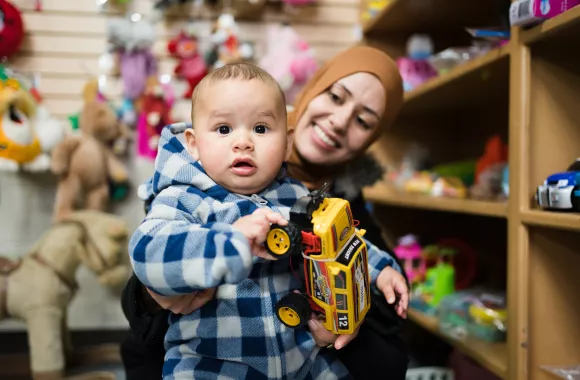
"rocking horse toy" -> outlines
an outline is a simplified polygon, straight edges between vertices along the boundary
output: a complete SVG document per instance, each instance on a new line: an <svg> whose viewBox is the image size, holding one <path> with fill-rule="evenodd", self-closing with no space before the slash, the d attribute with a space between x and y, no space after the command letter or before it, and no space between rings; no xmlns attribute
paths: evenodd
<svg viewBox="0 0 580 380"><path fill-rule="evenodd" d="M128 228L124 222L116 216L98 211L85 210L72 213L63 221L52 226L41 238L28 254L16 262L0 257L0 319L12 318L24 320L27 326L32 376L34 380L57 380L64 379L66 356L72 353L68 335L66 314L68 306L75 294L77 287L75 280L76 271L82 263L96 275L102 285L111 287L119 285L128 279L129 268L122 258L127 257L128 235Z"/></svg>

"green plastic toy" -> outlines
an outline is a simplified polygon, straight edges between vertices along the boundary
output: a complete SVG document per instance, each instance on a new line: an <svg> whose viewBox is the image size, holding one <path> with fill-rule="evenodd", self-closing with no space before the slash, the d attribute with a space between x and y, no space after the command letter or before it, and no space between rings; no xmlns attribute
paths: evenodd
<svg viewBox="0 0 580 380"><path fill-rule="evenodd" d="M423 252L426 257L436 259L438 263L433 267L427 269L424 282L417 284L413 291L413 296L410 302L410 307L421 311L428 314L434 314L441 300L446 296L455 292L455 269L450 262L450 258L457 253L455 249L436 245L431 245L424 248Z"/></svg>

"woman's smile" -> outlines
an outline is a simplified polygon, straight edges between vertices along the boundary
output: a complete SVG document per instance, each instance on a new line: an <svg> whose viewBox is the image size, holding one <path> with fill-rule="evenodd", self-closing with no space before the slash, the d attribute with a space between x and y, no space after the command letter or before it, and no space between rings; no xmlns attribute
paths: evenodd
<svg viewBox="0 0 580 380"><path fill-rule="evenodd" d="M311 136L313 141L317 146L326 151L334 151L340 147L340 145L320 127L314 123L311 123L312 131Z"/></svg>

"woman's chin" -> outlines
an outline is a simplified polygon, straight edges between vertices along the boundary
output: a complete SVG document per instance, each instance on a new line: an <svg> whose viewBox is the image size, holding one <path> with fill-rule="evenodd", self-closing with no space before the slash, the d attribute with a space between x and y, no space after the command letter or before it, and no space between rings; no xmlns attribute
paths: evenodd
<svg viewBox="0 0 580 380"><path fill-rule="evenodd" d="M334 156L325 151L318 149L315 147L308 147L310 148L301 152L302 157L309 163L313 165L330 166L334 165L337 160L334 157Z"/></svg>

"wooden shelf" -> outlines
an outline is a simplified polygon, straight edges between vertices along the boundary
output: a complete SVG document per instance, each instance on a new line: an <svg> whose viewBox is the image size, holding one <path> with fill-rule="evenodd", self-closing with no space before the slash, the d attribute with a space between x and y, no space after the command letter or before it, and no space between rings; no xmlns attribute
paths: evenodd
<svg viewBox="0 0 580 380"><path fill-rule="evenodd" d="M424 195L418 195L395 191L391 188L383 184L379 184L364 190L364 195L367 200L375 203L403 207L425 209L435 210L456 213L461 213L496 217L505 218L507 213L507 204L499 202L489 202L467 199L460 199L437 197L432 197Z"/></svg>
<svg viewBox="0 0 580 380"><path fill-rule="evenodd" d="M482 105L487 104L490 98L498 97L507 102L509 77L509 58L511 46L509 43L481 56L459 65L449 72L434 78L426 82L421 86L405 94L405 106L403 112L422 110L439 110L461 106L468 106L478 104Z"/></svg>
<svg viewBox="0 0 580 380"><path fill-rule="evenodd" d="M521 213L521 218L524 223L537 226L576 231L580 231L580 213L560 212L537 210L529 210Z"/></svg>
<svg viewBox="0 0 580 380"><path fill-rule="evenodd" d="M462 29L466 27L487 26L497 24L501 18L497 16L501 13L502 2L497 0L477 0L468 2L461 0L426 0L420 1L393 0L374 18L363 27L363 33L368 34L380 32L428 32L455 29Z"/></svg>
<svg viewBox="0 0 580 380"><path fill-rule="evenodd" d="M458 339L445 334L439 330L439 323L437 318L426 315L415 310L409 309L408 315L410 320L434 334L440 337L459 350L472 358L480 364L501 378L507 379L507 344L502 342L494 343L489 343L472 337L468 337L464 339Z"/></svg>
<svg viewBox="0 0 580 380"><path fill-rule="evenodd" d="M453 234L472 244L478 253L479 273L498 288L505 289L508 301L508 342L501 344L492 344L472 339L455 339L440 332L436 319L412 311L409 318L467 354L499 376L513 380L548 380L552 377L540 368L545 365L569 365L577 362L580 354L580 326L577 322L578 308L571 300L578 298L580 286L578 245L580 228L580 213L548 211L535 208L522 210L514 205L529 205L530 195L549 175L563 171L578 157L580 150L580 54L577 48L580 34L580 5L533 27L510 27L512 38L509 44L463 64L405 94L404 105L395 125L385 133L377 143L374 154L387 167L399 167L414 146L424 148L433 164L460 162L480 155L489 136L499 135L509 146L510 204L465 199L439 198L397 191L385 181L363 191L365 198L377 206L375 212L386 239L395 244L401 236L412 233L428 241ZM504 6L496 7L496 1L430 0L391 0L388 6L364 27L364 42L397 58L406 55L406 44L411 33L426 33L432 37L436 53L449 47L470 46L471 38L464 28L491 27L508 14ZM494 229L483 234L481 228ZM482 220L481 215L494 218Z"/></svg>
<svg viewBox="0 0 580 380"><path fill-rule="evenodd" d="M576 42L579 34L580 34L580 5L573 8L551 19L546 20L541 24L530 29L522 32L522 41L527 44L533 43L546 40L555 40L560 43L567 40Z"/></svg>

